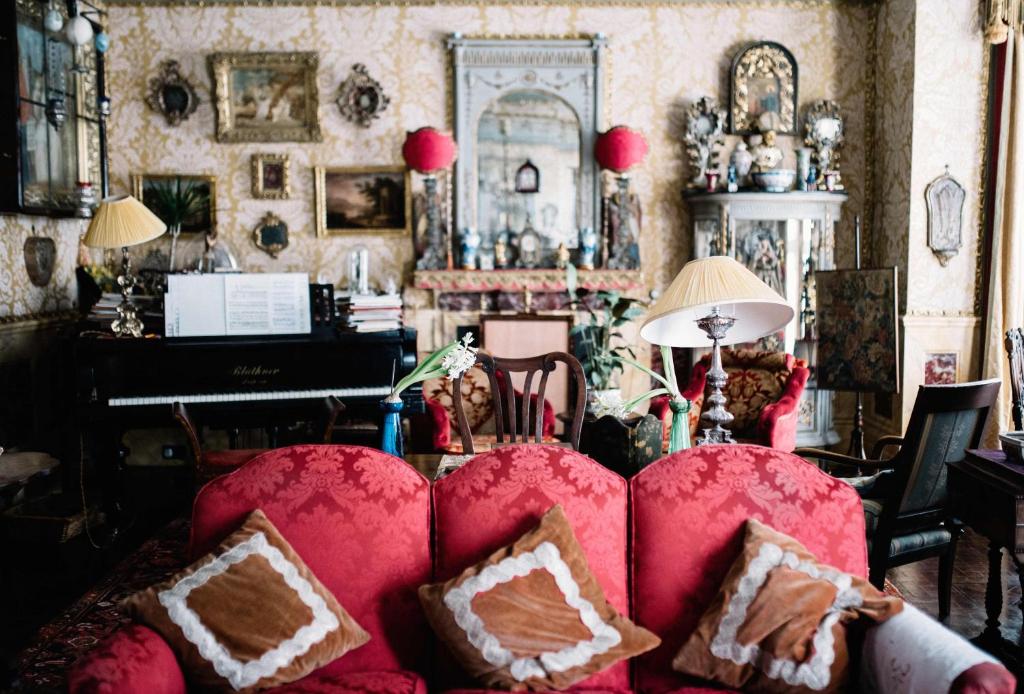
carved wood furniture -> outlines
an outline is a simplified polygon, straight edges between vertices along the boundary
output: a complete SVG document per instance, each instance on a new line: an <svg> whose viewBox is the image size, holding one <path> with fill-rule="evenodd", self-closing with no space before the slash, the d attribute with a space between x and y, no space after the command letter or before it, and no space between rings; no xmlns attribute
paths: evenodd
<svg viewBox="0 0 1024 694"><path fill-rule="evenodd" d="M562 352L552 352L547 354L526 358L501 358L479 353L477 361L488 376L493 405L495 430L498 445L504 444L506 430L510 443L523 442L530 443L531 432L535 443L542 443L544 407L537 403L544 403L549 377L559 363L565 364L572 375L576 385L576 396L572 425L567 439L572 448L578 449L586 398L585 376L580 362L572 355ZM475 454L473 438L462 399L456 397L455 405L464 453ZM521 394L517 397L512 377L518 372L526 372ZM462 374L453 380L453 393L461 393ZM534 394L532 388L537 374L540 374L538 388Z"/></svg>
<svg viewBox="0 0 1024 694"><path fill-rule="evenodd" d="M1005 338L1005 346L1008 356L1010 372L1010 383L1012 398L1012 408L1011 412L1014 429L1018 431L1024 430L1024 401L1022 401L1022 391L1024 391L1024 331L1020 328L1015 328L1008 331Z"/></svg>
<svg viewBox="0 0 1024 694"><path fill-rule="evenodd" d="M869 478L860 478L854 483L863 498L869 545L870 581L879 588L883 587L887 569L936 556L941 557L938 580L940 620L949 615L953 563L962 525L947 496L947 465L964 460L966 449L977 447L1000 386L998 379L964 384L920 386L905 435L881 437L867 460L819 449L796 449L796 454L833 464L878 473ZM886 460L879 457L887 446L899 446L898 452Z"/></svg>
<svg viewBox="0 0 1024 694"><path fill-rule="evenodd" d="M191 459L198 480L204 482L237 469L253 458L277 446L277 431L272 429L270 439L270 449L239 449L234 447L235 435L231 434L232 447L221 450L209 450L203 446L203 419L194 419L182 402L174 402L171 407L172 416L178 422L185 434ZM344 405L336 396L328 396L322 399L321 411L318 416L318 425L312 430L323 434L318 441L327 444L331 443L334 427L340 414L346 409Z"/></svg>
<svg viewBox="0 0 1024 694"><path fill-rule="evenodd" d="M1000 632L1000 615L1002 608L1002 549L1006 548L1024 587L1024 466L1008 461L1005 454L998 450L968 450L964 460L949 463L949 485L952 510L956 517L989 540L989 561L985 603L987 617L984 630L977 640L987 650L1003 657L1012 654L1018 671L1024 660L1017 645L1005 643Z"/></svg>
<svg viewBox="0 0 1024 694"><path fill-rule="evenodd" d="M691 211L694 259L719 254L732 256L745 265L788 300L797 312L797 319L786 328L780 338L764 338L758 346L786 352L807 360L811 374L798 408L797 445L821 447L836 444L840 439L833 426L833 397L831 392L818 390L814 375L814 344L815 271L834 269L835 228L847 198L845 193L823 191L772 193L750 191L712 193L689 191L683 194Z"/></svg>

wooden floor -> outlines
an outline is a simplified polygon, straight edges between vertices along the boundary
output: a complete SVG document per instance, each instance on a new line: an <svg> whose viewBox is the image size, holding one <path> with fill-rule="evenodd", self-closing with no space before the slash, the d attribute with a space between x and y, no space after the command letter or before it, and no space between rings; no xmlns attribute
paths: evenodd
<svg viewBox="0 0 1024 694"><path fill-rule="evenodd" d="M968 529L958 546L952 591L951 613L946 625L968 638L974 638L983 631L986 617L985 604L988 558L988 544L985 539ZM891 570L887 576L909 602L934 617L938 616L938 594L937 590L938 558L921 561ZM1004 551L1002 560L1003 606L1000 619L1002 634L1006 639L1019 644L1023 622L1021 606L1022 595L1020 581L1012 562Z"/></svg>

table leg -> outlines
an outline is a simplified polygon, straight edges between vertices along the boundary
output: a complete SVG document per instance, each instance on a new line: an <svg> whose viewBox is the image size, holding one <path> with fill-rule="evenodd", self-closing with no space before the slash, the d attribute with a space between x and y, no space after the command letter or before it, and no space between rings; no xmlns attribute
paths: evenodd
<svg viewBox="0 0 1024 694"><path fill-rule="evenodd" d="M1001 639L999 616L1002 608L1002 584L1001 569L1002 551L999 545L990 541L988 552L989 563L985 599L985 605L987 618L985 629L980 638L983 642L993 642Z"/></svg>

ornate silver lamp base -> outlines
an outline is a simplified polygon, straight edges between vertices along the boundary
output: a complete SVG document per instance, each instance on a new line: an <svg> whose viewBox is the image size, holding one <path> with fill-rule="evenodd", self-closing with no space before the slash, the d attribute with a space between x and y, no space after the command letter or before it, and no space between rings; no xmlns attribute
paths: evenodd
<svg viewBox="0 0 1024 694"><path fill-rule="evenodd" d="M416 269L423 270L443 269L447 268L447 246L442 229L437 194L438 188L436 175L428 175L423 178L427 221L423 256L417 261Z"/></svg>
<svg viewBox="0 0 1024 694"><path fill-rule="evenodd" d="M143 323L137 313L138 309L131 300L132 291L136 283L136 279L132 273L131 262L127 247L122 247L122 268L117 280L121 290L122 302L117 308L118 318L111 323L111 328L116 337L142 337Z"/></svg>
<svg viewBox="0 0 1024 694"><path fill-rule="evenodd" d="M704 436L697 440L698 445L735 443L730 433L724 426L730 423L735 417L724 408L727 399L721 390L727 383L728 376L722 367L720 346L719 341L724 338L728 330L735 322L735 318L720 315L719 310L716 306L711 314L697 321L698 327L705 331L713 343L711 366L706 378L712 390L707 399L708 407L701 416L701 420L709 425L704 431Z"/></svg>

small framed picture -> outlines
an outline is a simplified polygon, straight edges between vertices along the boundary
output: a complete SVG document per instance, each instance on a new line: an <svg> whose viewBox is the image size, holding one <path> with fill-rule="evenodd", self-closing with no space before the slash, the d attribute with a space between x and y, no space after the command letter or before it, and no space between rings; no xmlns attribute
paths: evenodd
<svg viewBox="0 0 1024 694"><path fill-rule="evenodd" d="M216 230L216 185L214 176L181 173L155 174L132 174L131 181L133 195L169 226L179 225L182 234L214 234Z"/></svg>
<svg viewBox="0 0 1024 694"><path fill-rule="evenodd" d="M214 79L216 122L216 137L219 142L318 142L322 140L319 109L319 95L317 81L318 55L312 52L254 52L250 53L214 53L209 59Z"/></svg>
<svg viewBox="0 0 1024 694"><path fill-rule="evenodd" d="M317 236L322 237L333 235L377 233L408 233L411 225L411 200L409 171L403 166L379 166L373 167L331 168L319 167L314 168Z"/></svg>
<svg viewBox="0 0 1024 694"><path fill-rule="evenodd" d="M260 199L286 199L290 197L290 160L287 154L256 153L251 156L251 183L252 197Z"/></svg>

